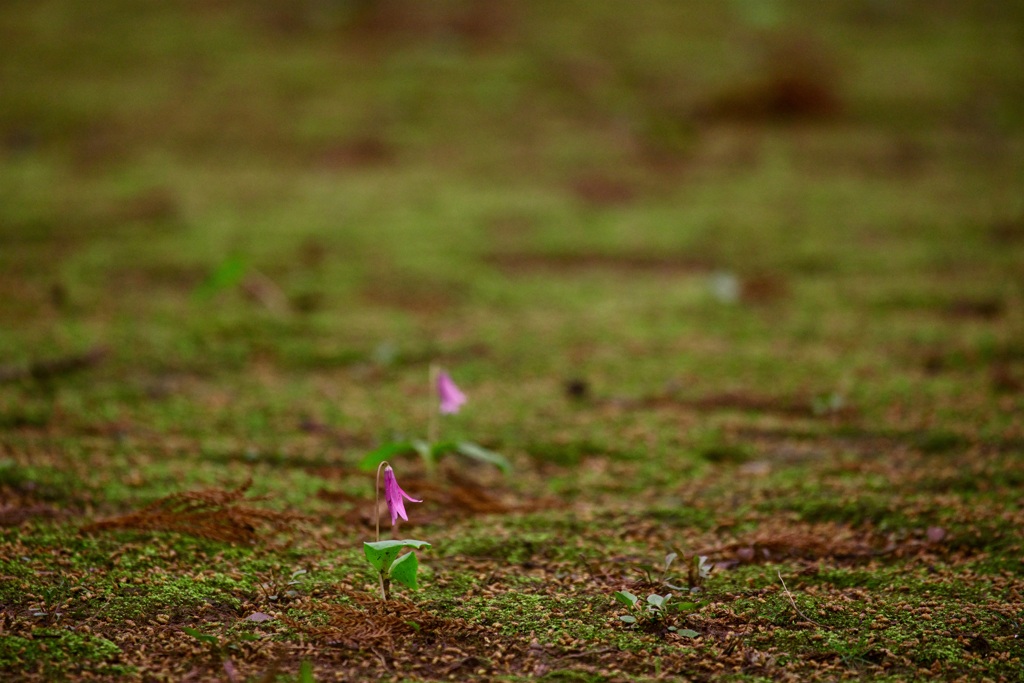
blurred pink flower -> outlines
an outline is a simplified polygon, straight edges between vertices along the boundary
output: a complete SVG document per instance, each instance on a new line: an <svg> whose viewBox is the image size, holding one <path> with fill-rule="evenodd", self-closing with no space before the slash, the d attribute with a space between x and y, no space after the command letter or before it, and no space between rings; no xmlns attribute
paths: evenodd
<svg viewBox="0 0 1024 683"><path fill-rule="evenodd" d="M392 467L389 464L384 471L384 480L385 498L391 517L392 525L394 526L398 517L408 521L408 517L406 512L403 498L413 502L422 502L422 500L415 499L404 492L398 484Z"/></svg>
<svg viewBox="0 0 1024 683"><path fill-rule="evenodd" d="M453 414L458 412L463 404L467 401L465 394L459 389L449 375L445 371L440 371L437 380L437 389L440 400L440 412L443 414Z"/></svg>

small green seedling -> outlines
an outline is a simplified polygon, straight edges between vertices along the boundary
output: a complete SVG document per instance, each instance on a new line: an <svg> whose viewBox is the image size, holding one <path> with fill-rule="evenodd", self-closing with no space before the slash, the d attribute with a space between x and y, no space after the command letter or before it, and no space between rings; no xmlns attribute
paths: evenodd
<svg viewBox="0 0 1024 683"><path fill-rule="evenodd" d="M289 600L298 597L300 593L293 586L300 586L302 582L301 578L308 572L303 569L292 571L286 581L284 576L279 576L272 570L266 577L260 576L261 581L257 585L267 600L273 602Z"/></svg>
<svg viewBox="0 0 1024 683"><path fill-rule="evenodd" d="M626 624L650 627L667 619L670 614L675 613L694 611L707 604L707 600L679 599L672 593L661 594L652 592L644 601L628 591L618 591L612 596L629 609L629 613L618 618ZM706 556L693 556L686 566L686 585L681 584L681 577L677 578L673 573L673 565L680 556L679 552L671 552L665 556L660 572L660 577L655 581L653 574L656 569L650 566L642 567L649 583L659 583L688 597L702 592L704 584L711 574L713 567ZM691 629L681 629L673 624L666 626L667 630L685 637L697 637L699 634Z"/></svg>
<svg viewBox="0 0 1024 683"><path fill-rule="evenodd" d="M650 593L644 602L637 596L627 591L617 591L612 595L616 600L629 608L630 613L618 617L623 622L630 625L650 625L665 621L670 613L691 611L699 608L706 603L687 601L672 600L674 596L670 593L663 595ZM680 629L674 625L668 625L667 630L685 637L696 637L700 634L690 629Z"/></svg>
<svg viewBox="0 0 1024 683"><path fill-rule="evenodd" d="M691 593L698 593L702 591L704 582L709 578L714 567L708 560L706 556L693 556L687 565L685 581L686 585L681 584L682 577L677 577L673 572L673 564L682 554L677 552L670 552L665 557L660 569L648 564L641 565L640 569L645 575L648 583L659 583L675 591L683 591ZM660 571L660 576L655 578L655 571Z"/></svg>
<svg viewBox="0 0 1024 683"><path fill-rule="evenodd" d="M39 594L29 596L37 599L39 606L31 609L29 614L34 618L41 620L46 625L54 625L63 615L64 611L70 607L72 600L70 589L72 584L62 575L56 584L45 585L39 590Z"/></svg>
<svg viewBox="0 0 1024 683"><path fill-rule="evenodd" d="M706 556L695 556L692 557L688 567L688 585L690 593L694 593L702 591L704 582L709 578L714 568Z"/></svg>

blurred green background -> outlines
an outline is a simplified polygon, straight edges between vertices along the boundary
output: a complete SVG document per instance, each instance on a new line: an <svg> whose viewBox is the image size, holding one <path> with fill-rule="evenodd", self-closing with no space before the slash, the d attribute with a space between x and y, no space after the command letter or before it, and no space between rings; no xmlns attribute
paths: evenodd
<svg viewBox="0 0 1024 683"><path fill-rule="evenodd" d="M9 0L0 9L0 353L8 377L22 378L34 362L105 348L104 363L55 387L14 380L0 388L7 425L84 432L106 425L147 425L161 432L274 436L309 414L367 436L417 429L423 415L403 415L431 357L459 366L458 378L494 407L467 418L466 426L508 446L561 413L560 382L581 377L602 396L637 396L681 386L692 398L724 389L843 398L876 418L917 425L945 420L999 432L1020 429L1002 408L1019 388L1024 198L1024 6L1015 2L835 1L646 2L410 0L79 2ZM977 413L965 408L964 392L977 390Z"/></svg>

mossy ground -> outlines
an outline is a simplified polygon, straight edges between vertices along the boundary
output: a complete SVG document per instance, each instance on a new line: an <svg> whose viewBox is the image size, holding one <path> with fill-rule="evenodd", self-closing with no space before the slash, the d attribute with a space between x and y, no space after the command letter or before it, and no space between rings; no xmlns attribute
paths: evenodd
<svg viewBox="0 0 1024 683"><path fill-rule="evenodd" d="M471 2L135 3L5 2L0 15L0 667L6 679L295 680L307 660L317 680L1019 680L1024 652L1024 499L1024 88L1021 10L1013 3L831 2L715 3ZM407 491L425 498L401 532L433 543L421 556L421 591L401 596L395 635L359 635L351 615L381 619L360 544L372 537L372 479L355 465L381 442L423 436L434 403L426 384L429 363L443 363L471 398L464 411L443 421L445 437L473 439L514 462L510 476L449 458L432 477L412 455L393 462ZM293 530L235 546L176 533L82 528L181 491L236 488L251 479L252 506L307 516ZM655 568L671 550L716 562L697 609L627 627L614 591L667 592Z"/></svg>

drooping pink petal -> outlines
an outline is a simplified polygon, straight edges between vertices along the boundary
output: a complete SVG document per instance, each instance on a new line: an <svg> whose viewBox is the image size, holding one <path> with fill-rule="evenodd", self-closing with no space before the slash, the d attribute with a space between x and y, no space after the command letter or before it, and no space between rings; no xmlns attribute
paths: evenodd
<svg viewBox="0 0 1024 683"><path fill-rule="evenodd" d="M392 526L394 526L399 516L408 522L408 518L403 499L413 502L422 502L422 500L413 498L403 491L399 485L396 478L392 467L389 464L384 471L384 478L385 498L391 517Z"/></svg>
<svg viewBox="0 0 1024 683"><path fill-rule="evenodd" d="M440 412L443 414L453 414L458 412L463 404L467 402L467 397L456 385L447 372L442 371L438 374L437 385L437 389L440 401Z"/></svg>

